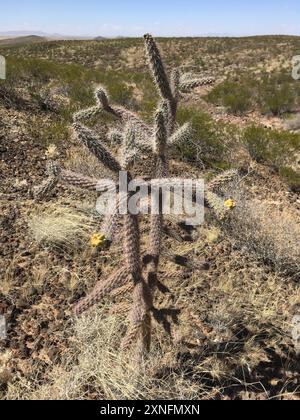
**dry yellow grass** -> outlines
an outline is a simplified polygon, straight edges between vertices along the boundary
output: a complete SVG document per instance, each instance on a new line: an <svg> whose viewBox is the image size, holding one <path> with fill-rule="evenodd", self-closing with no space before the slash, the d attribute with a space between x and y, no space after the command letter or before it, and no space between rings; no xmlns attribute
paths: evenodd
<svg viewBox="0 0 300 420"><path fill-rule="evenodd" d="M55 367L49 374L43 386L39 386L38 381L18 377L10 384L5 399L10 400L75 400L95 399L122 400L171 398L182 399L188 398L197 399L203 391L201 384L193 384L183 379L184 373L175 375L170 371L166 378L162 379L155 375L171 355L164 354L164 350L157 343L149 358L141 363L137 363L134 358L120 351L120 338L124 332L124 318L120 316L109 315L109 308L105 307L93 312L74 322L75 335L73 346L69 351L64 363Z"/></svg>
<svg viewBox="0 0 300 420"><path fill-rule="evenodd" d="M57 203L52 203L42 210L38 209L32 214L28 222L29 229L36 242L45 246L57 249L64 249L70 251L78 251L89 246L89 241L92 234L97 230L98 223L94 216L92 206L85 207L81 205L82 208L67 206Z"/></svg>
<svg viewBox="0 0 300 420"><path fill-rule="evenodd" d="M299 245L300 237L300 216L297 210L278 202L270 202L266 200L250 199L237 191L238 198L237 199L238 204L229 223L229 233L234 241L239 247L251 252L262 262L269 264L277 271L287 276L291 276L298 280L300 275L300 249Z"/></svg>
<svg viewBox="0 0 300 420"><path fill-rule="evenodd" d="M300 303L296 285L286 284L276 275L268 274L254 263L249 263L240 255L234 254L231 261L227 259L221 274L213 278L208 273L200 278L195 271L189 279L183 280L180 271L171 272L172 266L165 263L161 276L176 296L176 301L169 293L161 300L160 307L173 306L180 309L179 324L172 331L172 341L166 338L162 326L154 324L154 346L148 359L139 364L132 355L120 352L120 343L125 332L127 320L125 315L112 315L109 310L112 304L106 304L78 319L74 319L73 324L68 327L68 335L73 336L70 346L62 362L49 367L41 382L37 380L40 371L37 365L29 378L16 377L10 382L5 398L9 400L76 400L95 399L100 400L167 399L222 399L234 392L236 397L250 400L257 393L267 400L271 395L264 389L268 381L278 381L281 386L278 398L297 398L296 393L290 391L289 382L298 376L292 361L284 351L283 343L291 343L293 308ZM201 240L195 247L178 244L176 251L191 254L196 249L198 253L205 252L206 245ZM277 359L272 360L274 348L281 355L282 364L268 374L268 369ZM280 369L289 373L285 381L278 377ZM255 377L266 365L266 377ZM206 291L208 282L210 286L209 296Z"/></svg>

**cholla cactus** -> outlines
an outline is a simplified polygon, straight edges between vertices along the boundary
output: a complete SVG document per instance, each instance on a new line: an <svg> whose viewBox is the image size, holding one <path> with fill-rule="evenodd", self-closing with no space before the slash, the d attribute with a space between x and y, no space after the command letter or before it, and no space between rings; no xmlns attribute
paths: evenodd
<svg viewBox="0 0 300 420"><path fill-rule="evenodd" d="M121 171L128 171L128 183L132 178L131 171L135 162L145 153L156 159L156 171L152 185L156 188L167 185L169 173L168 156L169 149L189 140L193 130L189 123L177 128L176 121L177 109L181 94L196 87L212 83L212 79L198 79L190 75L181 75L178 70L173 70L169 79L158 48L151 35L145 35L145 43L149 66L161 98L161 101L155 114L154 127L149 126L134 113L110 103L108 94L102 86L95 90L96 106L79 112L75 114L73 127L78 140L115 176ZM113 242L117 232L121 233L126 265L111 275L107 280L99 282L91 293L76 305L75 312L78 316L99 302L106 296L118 297L128 293L132 293L132 304L130 308L130 324L123 342L123 349L127 349L137 342L142 343L143 351L149 351L151 340L151 320L153 316L158 319L158 312L154 305L154 293L158 285L158 269L162 252L162 237L164 229L164 217L162 213L162 201L159 193L156 205L159 211L151 216L148 253L142 258L140 245L141 239L139 216L130 214L120 215L120 204L127 204L131 196L129 192L125 197L120 194L103 222L102 229L92 237L91 243L95 248L107 242ZM64 170L57 162L51 160L48 179L35 191L37 200L44 197L61 181L77 187L106 193L112 186L102 181ZM107 112L115 117L123 127L122 131L111 131L107 138L102 138L91 129L82 124L84 120L94 117L103 112ZM226 173L212 182L209 187L207 200L220 218L227 208L215 191L237 173ZM117 158L107 147L108 140L120 146L121 155ZM115 308L116 312L128 311L128 304ZM183 183L179 178L178 183Z"/></svg>

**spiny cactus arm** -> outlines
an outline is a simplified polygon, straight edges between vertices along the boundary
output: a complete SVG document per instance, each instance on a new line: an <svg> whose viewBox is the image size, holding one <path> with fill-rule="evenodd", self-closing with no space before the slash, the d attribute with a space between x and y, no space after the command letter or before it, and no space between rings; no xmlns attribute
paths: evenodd
<svg viewBox="0 0 300 420"><path fill-rule="evenodd" d="M155 140L153 148L154 153L156 156L157 163L156 174L157 178L167 178L169 169L166 157L167 137L167 124L165 120L164 114L162 109L158 109L155 116Z"/></svg>
<svg viewBox="0 0 300 420"><path fill-rule="evenodd" d="M194 76L188 75L182 75L180 79L180 91L184 93L187 93L198 87L212 85L215 81L215 79L210 77L206 78L195 78Z"/></svg>
<svg viewBox="0 0 300 420"><path fill-rule="evenodd" d="M167 76L165 69L159 50L155 41L151 35L147 34L144 37L145 41L146 51L148 58L149 66L158 90L162 98L169 103L169 108L170 116L167 123L170 136L173 132L175 125L178 102L179 97L178 92L179 75L177 71L173 71L171 78L171 84Z"/></svg>
<svg viewBox="0 0 300 420"><path fill-rule="evenodd" d="M134 162L139 156L139 151L137 147L135 130L132 124L127 124L125 128L121 153L122 157L121 158L121 165L122 169L126 170L130 170L131 167Z"/></svg>
<svg viewBox="0 0 300 420"><path fill-rule="evenodd" d="M73 126L78 138L84 146L86 146L90 152L96 156L100 162L113 172L118 173L121 171L121 166L117 160L112 154L104 145L99 137L90 129L78 123L74 123Z"/></svg>
<svg viewBox="0 0 300 420"><path fill-rule="evenodd" d="M72 186L81 188L87 190L92 191L96 191L100 193L103 193L111 191L117 191L117 184L112 185L112 181L110 179L109 183L105 180L101 180L87 177L83 175L70 171L62 170L60 174L60 180Z"/></svg>
<svg viewBox="0 0 300 420"><path fill-rule="evenodd" d="M128 281L129 273L126 268L122 267L122 268L110 276L106 281L102 281L97 284L92 292L86 297L79 302L74 308L74 312L76 316L79 316L94 306L101 301L104 297L109 295L113 290L121 287Z"/></svg>
<svg viewBox="0 0 300 420"><path fill-rule="evenodd" d="M38 201L47 198L57 185L59 181L61 173L61 169L59 165L55 160L51 159L47 162L47 173L48 177L44 180L40 186L37 186L33 188L33 192L34 198Z"/></svg>
<svg viewBox="0 0 300 420"><path fill-rule="evenodd" d="M112 185L112 181L108 182L105 180L101 180L92 178L70 171L64 169L56 162L52 162L48 164L47 171L49 175L47 179L39 186L34 188L34 195L37 200L40 200L46 198L56 186L60 182L62 182L72 186L95 192L104 193L110 191L117 191L117 184Z"/></svg>
<svg viewBox="0 0 300 420"><path fill-rule="evenodd" d="M113 298L117 298L133 292L134 286L132 283L133 282L128 282L128 283L121 287L114 290L110 293L110 296Z"/></svg>
<svg viewBox="0 0 300 420"><path fill-rule="evenodd" d="M228 210L225 205L223 199L222 199L216 194L211 191L206 191L205 198L205 199L209 206L214 212L218 219L223 220L228 212Z"/></svg>
<svg viewBox="0 0 300 420"><path fill-rule="evenodd" d="M123 237L124 245L124 249L127 269L132 273L134 284L139 283L141 280L142 275L141 270L141 264L140 241L140 234L138 217L127 213L124 217L124 239Z"/></svg>
<svg viewBox="0 0 300 420"><path fill-rule="evenodd" d="M165 158L167 141L167 133L165 117L163 110L160 108L156 111L155 118L155 135L154 152L158 158Z"/></svg>
<svg viewBox="0 0 300 420"><path fill-rule="evenodd" d="M66 183L72 186L102 193L111 191L113 192L117 191L118 185L111 180L110 181L93 178L88 177L81 174L70 171L63 168L56 162L51 162L48 166L48 173L53 176L57 177L59 181Z"/></svg>
<svg viewBox="0 0 300 420"><path fill-rule="evenodd" d="M212 180L208 185L208 189L209 191L213 191L217 190L234 181L239 178L239 174L238 170L230 170L224 172Z"/></svg>
<svg viewBox="0 0 300 420"><path fill-rule="evenodd" d="M135 286L133 294L133 308L130 315L130 325L127 332L125 337L122 343L122 347L123 351L128 350L138 339L140 335L143 342L143 350L148 353L150 348L151 334L151 324L150 311L153 306L152 301L148 301L150 294L150 292L145 282L143 280Z"/></svg>
<svg viewBox="0 0 300 420"><path fill-rule="evenodd" d="M108 134L108 138L109 138L113 146L114 145L121 145L123 141L123 136L122 132L116 129L112 129L114 130L110 130Z"/></svg>
<svg viewBox="0 0 300 420"><path fill-rule="evenodd" d="M117 304L112 307L110 311L110 314L113 315L121 315L129 313L131 308L131 305L125 302L123 302L118 304Z"/></svg>
<svg viewBox="0 0 300 420"><path fill-rule="evenodd" d="M164 218L162 212L162 195L159 190L159 193L156 197L157 202L153 204L157 207L154 212L152 211L150 227L150 244L148 256L146 258L148 258L147 265L147 283L151 290L155 289L157 285L157 275L161 251ZM156 174L157 178L165 178L168 174L168 167L166 155L167 140L168 134L168 121L164 107L165 103L163 103L156 113L155 118L155 135L154 152L157 161Z"/></svg>
<svg viewBox="0 0 300 420"><path fill-rule="evenodd" d="M173 96L176 101L177 103L179 99L180 89L180 76L181 78L180 72L178 69L174 69L171 74L171 87Z"/></svg>
<svg viewBox="0 0 300 420"><path fill-rule="evenodd" d="M90 119L96 116L97 116L103 112L103 109L98 105L93 107L92 107L82 110L78 112L73 115L73 121L76 122L81 122L79 121Z"/></svg>
<svg viewBox="0 0 300 420"><path fill-rule="evenodd" d="M121 347L126 351L142 333L144 347L148 341L149 343L149 334L151 337L151 332L148 327L149 323L150 310L153 305L153 298L150 289L142 277L141 257L140 246L140 233L138 217L131 214L126 214L124 217L124 249L126 260L126 265L131 274L132 280L134 286L133 295L133 305L130 317L130 325ZM143 336L146 329L147 331L147 340L145 340ZM131 196L130 192L127 197L129 201Z"/></svg>
<svg viewBox="0 0 300 420"><path fill-rule="evenodd" d="M46 199L55 188L57 185L59 181L59 177L52 175L51 175L46 179L44 180L40 186L37 186L33 188L33 193L35 200L40 201Z"/></svg>
<svg viewBox="0 0 300 420"><path fill-rule="evenodd" d="M163 100L160 104L158 110L160 110L162 112L164 120L166 133L167 137L168 137L172 134L174 126L174 121L172 109L169 101Z"/></svg>
<svg viewBox="0 0 300 420"><path fill-rule="evenodd" d="M151 131L150 127L139 118L132 112L122 107L114 106L110 104L108 95L106 91L103 87L98 87L95 92L96 99L98 103L98 106L118 119L124 123L130 122L138 128L147 136L151 136Z"/></svg>
<svg viewBox="0 0 300 420"><path fill-rule="evenodd" d="M103 233L108 241L113 242L115 241L118 232L122 221L122 217L120 214L120 204L119 200L120 198L118 196L116 203L113 204L113 206L108 213L104 219L101 229L101 233Z"/></svg>
<svg viewBox="0 0 300 420"><path fill-rule="evenodd" d="M149 33L144 36L145 41L146 51L148 58L150 68L159 91L163 99L174 102L174 99L171 88L165 69L159 50L155 41Z"/></svg>
<svg viewBox="0 0 300 420"><path fill-rule="evenodd" d="M193 128L191 123L186 123L182 126L176 131L174 133L168 140L168 146L173 147L179 146L183 144L185 144L192 138L193 134Z"/></svg>

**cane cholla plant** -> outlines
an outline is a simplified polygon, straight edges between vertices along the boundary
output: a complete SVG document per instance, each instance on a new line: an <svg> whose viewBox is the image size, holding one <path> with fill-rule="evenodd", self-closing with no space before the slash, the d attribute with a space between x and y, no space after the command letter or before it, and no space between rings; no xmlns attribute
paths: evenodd
<svg viewBox="0 0 300 420"><path fill-rule="evenodd" d="M182 92L188 92L197 87L213 83L213 79L199 79L189 74L182 74L177 70L173 70L169 78L156 43L151 35L145 35L145 44L149 66L161 99L156 112L153 126L148 125L132 112L110 103L108 94L103 87L98 87L95 92L96 105L75 114L73 128L77 138L112 174L113 179L117 178L120 171L127 171L129 183L132 179L131 170L138 159L145 154L155 159L156 167L155 179L152 184L158 188L167 185L169 174L168 153L171 148L188 141L192 134L192 127L188 123L179 128L176 122L178 105ZM106 296L118 297L128 292L132 292L132 304L130 310L130 322L122 347L125 351L138 342L144 352L149 352L151 341L151 328L152 318L159 319L159 311L155 310L154 298L158 283L158 269L162 252L162 243L164 227L164 217L162 213L162 201L159 193L150 217L150 235L147 255L141 256L140 216L130 214L120 215L120 204L127 204L132 194L128 193L126 197L120 194L103 222L100 236L94 237L94 243L103 242L103 238L110 242L114 241L117 233L121 234L126 265L112 274L109 278L96 284L95 289L75 306L75 314L79 316L98 303ZM103 181L91 178L63 169L55 160L50 158L48 166L48 177L42 185L35 190L36 199L41 199L48 195L59 182L64 182L74 186L102 193L107 192L110 187ZM234 172L228 172L212 182L208 188L206 200L220 218L224 217L226 207L216 191L223 185L238 175ZM106 138L85 126L83 122L104 112L107 112L116 118L123 130L110 131ZM110 144L120 144L121 153L117 159L106 145ZM123 305L112 310L115 312L128 310L128 305Z"/></svg>

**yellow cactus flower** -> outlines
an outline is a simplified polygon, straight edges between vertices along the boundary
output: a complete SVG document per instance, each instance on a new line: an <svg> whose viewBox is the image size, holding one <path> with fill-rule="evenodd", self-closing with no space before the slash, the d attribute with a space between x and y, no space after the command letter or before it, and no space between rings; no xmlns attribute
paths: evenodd
<svg viewBox="0 0 300 420"><path fill-rule="evenodd" d="M91 238L91 246L94 248L98 248L103 247L106 243L107 241L105 235L104 235L100 233L95 233Z"/></svg>
<svg viewBox="0 0 300 420"><path fill-rule="evenodd" d="M232 209L236 208L236 203L233 199L229 199L227 200L226 200L224 204L226 208L227 207L230 210L234 210Z"/></svg>

